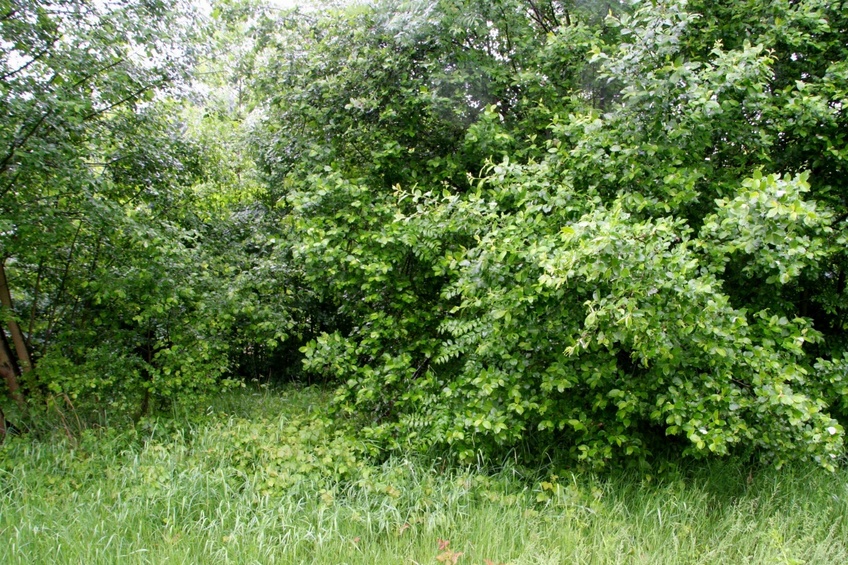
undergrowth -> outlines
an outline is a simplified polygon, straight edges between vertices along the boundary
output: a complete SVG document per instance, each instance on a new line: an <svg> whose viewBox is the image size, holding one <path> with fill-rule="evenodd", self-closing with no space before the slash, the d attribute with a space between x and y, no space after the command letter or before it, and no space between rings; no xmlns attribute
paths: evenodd
<svg viewBox="0 0 848 565"><path fill-rule="evenodd" d="M128 429L90 429L77 436L11 437L0 449L0 563L447 563L460 564L661 563L848 563L848 473L796 465L779 470L751 468L737 461L667 465L661 476L624 472L600 477L550 465L531 469L509 460L493 465L460 466L443 458L396 455L380 460L351 431L324 419L327 392L311 388L273 392L251 389L222 396L202 417L148 420Z"/></svg>

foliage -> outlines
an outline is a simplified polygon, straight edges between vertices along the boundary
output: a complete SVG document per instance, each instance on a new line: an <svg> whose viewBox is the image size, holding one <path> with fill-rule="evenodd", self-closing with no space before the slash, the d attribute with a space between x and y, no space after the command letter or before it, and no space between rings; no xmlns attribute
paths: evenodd
<svg viewBox="0 0 848 565"><path fill-rule="evenodd" d="M617 461L641 465L670 443L689 456L754 454L777 463L808 457L830 468L842 451L842 393L829 356L843 352L845 206L832 172L842 167L840 153L806 141L809 123L841 124L845 83L838 64L844 16L816 2L802 2L765 24L755 18L766 6L698 6L669 0L611 13L602 23L589 11L574 10L556 24L528 16L521 3L497 3L492 10L471 3L443 2L426 12L407 11L402 33L380 10L363 7L293 20L261 47L266 63L255 84L271 97L256 139L271 191L281 191L293 230L292 248L319 300L337 307L336 327L305 347L307 370L339 378L337 402L342 413L359 414L373 437L392 445L450 445L466 458L524 445L534 452L552 444L593 467ZM740 21L749 21L744 41L717 41ZM823 125L834 149L841 134ZM794 66L797 57L817 61Z"/></svg>
<svg viewBox="0 0 848 565"><path fill-rule="evenodd" d="M134 414L137 418L163 405L196 403L227 385L242 352L256 349L254 343L277 342L291 326L284 308L270 312L264 296L279 293L265 263L259 277L246 276L266 255L252 251L255 239L274 241L264 233L256 237L238 214L237 206L256 208L251 198L246 205L229 195L250 186L250 174L239 184L239 167L221 152L235 147L216 128L229 117L209 112L210 118L191 121L202 101L191 104L181 97L194 61L204 48L196 33L205 30L185 4L126 1L93 6L83 2L24 2L12 2L3 13L3 128L2 144L7 152L0 171L5 188L0 210L2 257L14 300L4 315L26 328L24 351L15 351L34 426L40 407L73 406L81 415Z"/></svg>
<svg viewBox="0 0 848 565"><path fill-rule="evenodd" d="M627 464L645 469L663 451L695 457L750 456L780 465L799 458L832 468L844 452L848 202L846 198L846 9L820 0L725 2L670 0L631 3L546 0L386 2L285 12L250 1L217 2L210 20L199 26L183 7L131 0L99 6L68 0L11 2L2 20L3 113L0 216L2 331L0 365L11 400L40 404L143 415L163 407L195 404L241 378L319 378L336 382L334 418L352 418L372 448L451 450L465 460L514 453L539 459L554 451L590 469ZM266 444L243 438L244 464L289 488L298 468L318 465L312 456L274 459ZM355 455L335 439L314 449L342 467ZM309 436L326 434L330 423L301 423ZM235 428L253 438L251 425L233 421Z"/></svg>

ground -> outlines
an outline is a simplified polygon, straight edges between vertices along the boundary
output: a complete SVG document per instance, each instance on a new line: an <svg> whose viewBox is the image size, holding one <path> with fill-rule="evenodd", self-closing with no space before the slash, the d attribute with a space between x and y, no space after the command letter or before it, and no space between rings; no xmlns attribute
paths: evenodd
<svg viewBox="0 0 848 565"><path fill-rule="evenodd" d="M80 434L13 438L0 448L0 563L381 563L429 564L694 563L848 563L848 471L830 473L814 467L753 468L737 461L670 463L662 473L589 475L551 465L530 470L512 461L463 468L438 458L401 453L377 462L368 456L368 445L321 420L329 395L318 388L288 388L278 391L250 387L215 401L203 414L142 422L134 428L89 430Z"/></svg>

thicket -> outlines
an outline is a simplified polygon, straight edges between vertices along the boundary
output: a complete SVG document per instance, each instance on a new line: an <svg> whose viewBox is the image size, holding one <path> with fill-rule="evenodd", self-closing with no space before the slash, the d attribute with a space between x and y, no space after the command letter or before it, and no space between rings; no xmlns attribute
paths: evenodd
<svg viewBox="0 0 848 565"><path fill-rule="evenodd" d="M818 0L723 2L664 0L631 3L542 0L387 2L285 13L244 2L220 2L204 26L194 25L185 7L132 1L95 7L67 2L12 2L2 8L3 143L1 220L4 330L0 358L9 397L34 419L39 405L144 414L175 402L190 404L242 378L300 375L334 384L336 416L355 419L363 437L381 447L448 447L463 459L515 449L537 454L552 449L591 466L647 462L661 448L692 456L751 455L777 463L808 458L830 468L842 454L848 394L846 270L848 266L848 142L848 5Z"/></svg>

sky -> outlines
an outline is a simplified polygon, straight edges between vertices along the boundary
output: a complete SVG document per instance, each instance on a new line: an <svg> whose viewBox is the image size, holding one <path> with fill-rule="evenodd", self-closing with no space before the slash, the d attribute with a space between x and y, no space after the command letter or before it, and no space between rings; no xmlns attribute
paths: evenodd
<svg viewBox="0 0 848 565"><path fill-rule="evenodd" d="M311 0L266 0L267 3L280 9L288 9L310 4L315 3ZM192 2L203 14L208 15L211 11L211 0L191 0Z"/></svg>

